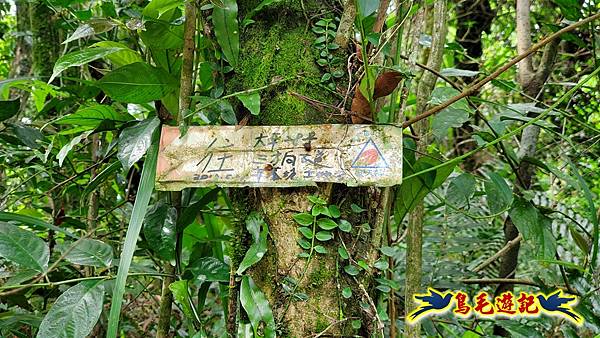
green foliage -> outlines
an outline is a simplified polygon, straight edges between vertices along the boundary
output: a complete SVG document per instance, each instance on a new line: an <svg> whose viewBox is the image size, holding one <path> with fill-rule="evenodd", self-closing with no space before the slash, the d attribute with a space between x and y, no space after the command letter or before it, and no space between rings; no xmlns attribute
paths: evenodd
<svg viewBox="0 0 600 338"><path fill-rule="evenodd" d="M213 8L212 19L214 26L216 39L219 44L226 59L232 67L236 68L239 62L240 46L239 30L237 17L238 11L237 1L233 0L223 0L223 7L216 6Z"/></svg>
<svg viewBox="0 0 600 338"><path fill-rule="evenodd" d="M152 142L152 138L155 131L159 126L161 122L156 118L155 118L142 121L133 126L124 129L119 138L119 148L117 156L125 170L127 170L144 156L146 152L150 147Z"/></svg>
<svg viewBox="0 0 600 338"><path fill-rule="evenodd" d="M160 99L173 89L173 81L169 79L169 75L158 68L154 67L142 62L136 62L121 67L105 75L97 84L108 96L117 101L129 103L145 103ZM139 76L139 74L144 74L144 76Z"/></svg>
<svg viewBox="0 0 600 338"><path fill-rule="evenodd" d="M98 240L92 239L82 239L76 242L63 242L57 249L64 255L66 260L73 264L106 268L111 266L113 255L113 251L110 245Z"/></svg>
<svg viewBox="0 0 600 338"><path fill-rule="evenodd" d="M91 332L102 311L104 294L104 287L102 281L84 281L70 288L60 295L41 323L37 336L39 338L86 338Z"/></svg>
<svg viewBox="0 0 600 338"><path fill-rule="evenodd" d="M267 251L267 245L268 225L257 212L253 212L246 218L246 227L248 231L252 236L253 243L250 246L247 252L239 266L236 272L237 274L241 274L253 265L262 259Z"/></svg>
<svg viewBox="0 0 600 338"><path fill-rule="evenodd" d="M275 327L275 323L272 311L267 300L262 292L254 283L251 277L247 276L243 276L240 288L240 301L242 306L249 318L255 335L267 338L274 337L276 336Z"/></svg>
<svg viewBox="0 0 600 338"><path fill-rule="evenodd" d="M45 242L30 231L24 230L14 225L0 221L0 256L13 262L25 268L32 269L42 273L47 270L49 258L49 249Z"/></svg>
<svg viewBox="0 0 600 338"><path fill-rule="evenodd" d="M150 247L156 254L161 259L168 261L175 259L175 245L177 238L176 226L177 218L177 210L173 207L168 205L161 201L160 201L149 210L144 219L143 232L146 239Z"/></svg>
<svg viewBox="0 0 600 338"><path fill-rule="evenodd" d="M315 47L319 53L319 57L316 62L325 71L320 80L323 83L331 90L335 90L336 86L336 80L344 76L344 72L338 68L342 61L341 58L334 56L333 52L341 47L334 42L337 26L332 19L321 19L315 23L315 26L311 29L317 36L314 42Z"/></svg>

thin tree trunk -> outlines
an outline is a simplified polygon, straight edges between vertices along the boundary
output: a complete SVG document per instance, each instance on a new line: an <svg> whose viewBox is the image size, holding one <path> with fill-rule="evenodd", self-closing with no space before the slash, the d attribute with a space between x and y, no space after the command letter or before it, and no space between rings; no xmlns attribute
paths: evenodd
<svg viewBox="0 0 600 338"><path fill-rule="evenodd" d="M193 92L193 75L195 48L195 42L197 9L195 1L186 1L185 7L184 42L183 48L182 65L180 80L179 107L177 118L178 125L181 127L185 125L185 115L189 110L191 101L190 97ZM174 281L174 277L164 277L161 292L161 300L159 312L159 321L157 331L157 338L163 338L169 335L173 296L169 285ZM177 229L176 242L176 252L177 270L169 262L165 262L165 273L171 275L175 273L181 273L179 270L179 256L182 243L181 242L183 229ZM180 217L182 196L181 192L171 192L171 202L177 211L177 217Z"/></svg>
<svg viewBox="0 0 600 338"><path fill-rule="evenodd" d="M422 269L422 261L423 227L425 216L424 204L421 200L409 215L408 223L406 265L405 298L405 315L416 309L416 305L413 296L421 291ZM431 69L438 71L441 65L447 29L447 0L435 1L431 18L432 22L431 30L432 34L432 42L426 64ZM423 72L417 87L417 99L416 110L417 114L425 110L430 96L437 79L436 75L430 72ZM429 125L426 119L414 124L414 134L419 137L416 153L425 153L428 142ZM405 337L420 337L420 324L411 325L407 323L405 327ZM420 18L418 13L414 22L426 20L424 16Z"/></svg>
<svg viewBox="0 0 600 338"><path fill-rule="evenodd" d="M518 64L518 80L525 93L530 97L539 99L544 84L551 72L558 49L559 39L555 39L546 46L536 71L534 71L532 55L526 58ZM521 136L518 156L521 161L518 166L517 171L518 178L515 182L515 190L524 189L529 189L532 183L535 168L527 161L522 161L526 157L534 157L540 130L539 126L531 125L524 129ZM531 46L530 0L517 0L516 8L517 36L517 50L519 54L526 52ZM499 278L514 278L516 274L520 244L519 242L502 255L499 274ZM507 217L504 224L504 230L505 244L512 241L520 234L510 217ZM499 285L495 292L496 295L512 290L514 285L509 283ZM508 332L499 326L494 326L494 334L507 336Z"/></svg>
<svg viewBox="0 0 600 338"><path fill-rule="evenodd" d="M55 13L42 1L30 2L30 9L31 27L33 44L32 48L33 70L33 75L38 79L45 81L51 76L53 67L59 53L58 46L60 46L58 39L58 34L55 23Z"/></svg>

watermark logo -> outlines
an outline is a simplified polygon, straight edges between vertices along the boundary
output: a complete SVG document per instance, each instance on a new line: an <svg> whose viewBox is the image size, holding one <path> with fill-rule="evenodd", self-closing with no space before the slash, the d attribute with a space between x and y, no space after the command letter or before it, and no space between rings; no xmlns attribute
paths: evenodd
<svg viewBox="0 0 600 338"><path fill-rule="evenodd" d="M439 291L433 288L428 288L428 293L413 295L419 306L408 315L407 319L410 324L414 324L426 317L445 314L451 311L453 315L463 318L474 316L481 318L535 318L544 315L562 318L576 325L583 325L583 317L572 308L579 302L576 296L564 294L562 290L557 290L549 294L520 292L518 296L510 292L505 292L494 298L485 292L479 292L471 301L467 293L460 291Z"/></svg>

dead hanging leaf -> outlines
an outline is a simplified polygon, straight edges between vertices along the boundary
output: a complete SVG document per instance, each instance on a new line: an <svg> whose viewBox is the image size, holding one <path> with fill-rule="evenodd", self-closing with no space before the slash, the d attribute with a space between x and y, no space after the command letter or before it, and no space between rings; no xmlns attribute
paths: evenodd
<svg viewBox="0 0 600 338"><path fill-rule="evenodd" d="M403 75L399 72L393 71L388 71L390 72L385 72L379 75L377 79L376 79L373 97L378 98L386 96L392 93L398 85Z"/></svg>
<svg viewBox="0 0 600 338"><path fill-rule="evenodd" d="M371 120L372 120L371 108L368 101L361 92L358 86L356 86L354 97L352 101L351 110L354 113L351 118L353 124L358 124L362 123L366 120L360 117L362 116Z"/></svg>

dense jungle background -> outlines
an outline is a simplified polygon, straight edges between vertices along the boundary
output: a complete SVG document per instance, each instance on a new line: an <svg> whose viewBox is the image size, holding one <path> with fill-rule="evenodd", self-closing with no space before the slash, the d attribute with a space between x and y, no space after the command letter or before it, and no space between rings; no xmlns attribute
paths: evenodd
<svg viewBox="0 0 600 338"><path fill-rule="evenodd" d="M600 206L600 2L593 0L115 0L0 0L0 337L8 337L442 337L600 337L600 260L598 256ZM190 125L293 125L325 123L385 124L403 128L403 184L392 187L352 187L327 183L305 188L186 188L177 193L154 190L160 126L178 126L183 134ZM492 297L506 291L538 293L559 289L580 299L575 309L585 320L579 327L561 317L515 318L462 318L449 314L428 317L415 325L407 325L406 316L418 306L413 296L430 287L443 291L486 292Z"/></svg>

